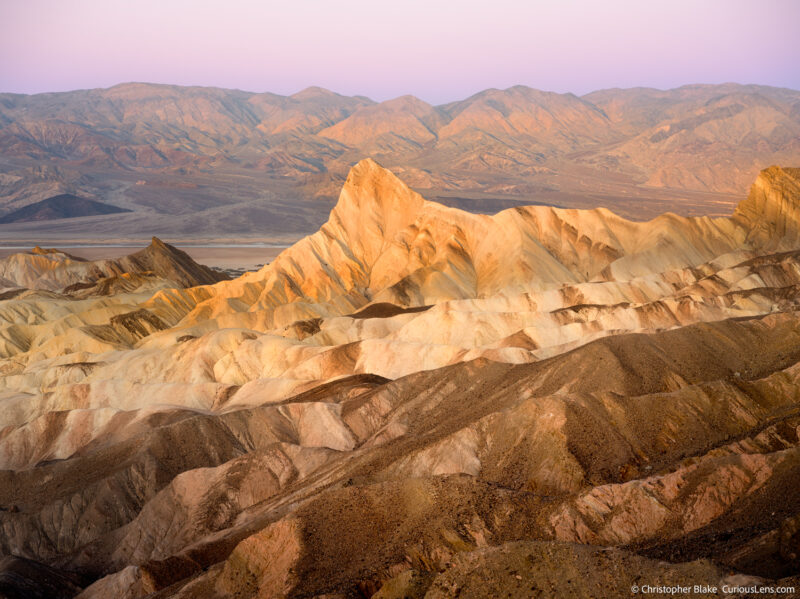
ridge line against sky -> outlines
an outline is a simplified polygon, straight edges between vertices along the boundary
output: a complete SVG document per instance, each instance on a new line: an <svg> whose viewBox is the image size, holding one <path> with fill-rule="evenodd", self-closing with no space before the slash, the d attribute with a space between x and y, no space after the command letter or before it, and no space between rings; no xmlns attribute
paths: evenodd
<svg viewBox="0 0 800 599"><path fill-rule="evenodd" d="M800 51L796 25L800 20L800 2L793 0L671 0L543 1L496 0L491 3L467 0L458 3L415 0L392 4L375 0L301 0L293 3L251 0L141 0L135 3L122 0L22 0L0 2L0 92L33 93L109 87L122 80L267 91L288 96L313 84L346 95L365 95L379 102L409 93L435 106L471 96L478 90L512 87L517 84L581 96L593 90L636 87L675 88L690 80L711 84L735 81L800 89L800 72L795 63Z"/></svg>
<svg viewBox="0 0 800 599"><path fill-rule="evenodd" d="M196 88L203 89L210 89L254 95L270 95L290 98L312 89L316 89L344 97L359 98L368 100L377 104L390 101L409 96L416 97L412 94L401 94L397 96L379 100L358 93L351 95L341 93L330 89L315 85L284 94L279 94L270 90L256 91L238 88L227 88L211 85L187 85L142 81L125 81L106 87L73 89L60 91L25 93L0 91L0 95L8 94L15 95L35 96L105 91L128 86L165 87L188 89ZM524 88L537 92L548 94L571 95L583 99L590 95L614 90L625 91L639 89L646 89L665 93L686 88L701 87L723 87L727 86L772 88L785 90L792 92L800 93L800 89L782 86L773 86L762 84L727 81L719 83L688 83L671 88L659 88L647 86L634 86L626 88L605 88L592 90L583 94L578 94L570 91L560 92L537 88L522 84L516 84L504 89L493 87L486 88L473 92L462 98L455 98L446 102L433 104L417 98L435 108L441 108L448 105L466 101L487 92L496 91L507 92L515 88Z"/></svg>

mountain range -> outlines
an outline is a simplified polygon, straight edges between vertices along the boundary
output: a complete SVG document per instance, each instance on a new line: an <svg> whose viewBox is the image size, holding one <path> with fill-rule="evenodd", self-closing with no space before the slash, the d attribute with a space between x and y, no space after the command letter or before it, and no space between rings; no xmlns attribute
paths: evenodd
<svg viewBox="0 0 800 599"><path fill-rule="evenodd" d="M64 192L133 212L48 222L6 224L0 227L7 238L78 238L91 236L149 238L152 234L191 237L255 237L292 241L319 228L351 166L368 155L394 170L409 186L444 204L489 213L511 206L536 203L575 208L609 207L625 217L643 220L667 211L685 215L723 215L732 209L760 170L774 163L794 163L800 155L800 91L751 85L694 85L666 91L644 88L603 90L583 96L545 92L522 86L486 90L460 101L434 106L410 95L378 103L362 96L348 97L315 87L290 96L220 89L131 83L104 89L32 95L0 94L0 217Z"/></svg>
<svg viewBox="0 0 800 599"><path fill-rule="evenodd" d="M646 222L628 220L605 208L567 209L544 205L517 206L486 216L428 201L383 166L367 158L351 168L326 222L261 269L232 280L207 280L216 276L157 238L144 251L113 262L90 263L53 249L17 254L0 261L0 497L0 592L12 597L161 599L288 598L629 597L633 587L800 587L800 168L772 166L758 173L747 197L724 217L664 214ZM720 598L722 592L702 590L691 596Z"/></svg>

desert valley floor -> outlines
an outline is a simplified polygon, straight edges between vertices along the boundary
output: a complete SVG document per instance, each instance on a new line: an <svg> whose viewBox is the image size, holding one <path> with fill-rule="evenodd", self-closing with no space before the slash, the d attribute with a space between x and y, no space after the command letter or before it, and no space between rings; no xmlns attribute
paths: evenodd
<svg viewBox="0 0 800 599"><path fill-rule="evenodd" d="M424 200L392 173L367 158L351 169L327 221L317 232L258 261L266 265L234 279L154 237L147 249L103 259L42 248L0 257L0 596L12 598L327 598L630 597L632 587L705 585L719 589L677 596L723 597L722 587L800 586L800 169L774 166L762 171L730 217L685 217L667 213L645 222L629 221L609 211L519 205L488 217Z"/></svg>

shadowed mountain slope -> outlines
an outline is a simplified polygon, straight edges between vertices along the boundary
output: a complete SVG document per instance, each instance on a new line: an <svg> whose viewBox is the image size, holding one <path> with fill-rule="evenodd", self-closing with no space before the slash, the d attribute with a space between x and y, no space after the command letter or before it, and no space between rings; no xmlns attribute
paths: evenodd
<svg viewBox="0 0 800 599"><path fill-rule="evenodd" d="M31 204L0 217L0 224L19 222L25 222L71 218L127 212L131 212L125 209L68 194L61 194L56 196Z"/></svg>
<svg viewBox="0 0 800 599"><path fill-rule="evenodd" d="M327 222L258 272L210 285L129 290L77 297L34 289L0 301L0 553L0 580L32 593L98 598L332 597L589 596L628 597L632 584L792 585L800 574L800 436L800 186L797 168L764 169L731 218L686 218L670 214L635 223L604 209L582 211L540 206L513 208L492 216L471 214L427 201L371 159L352 168ZM149 249L125 259L126 268L149 268L174 281L195 269L156 239Z"/></svg>

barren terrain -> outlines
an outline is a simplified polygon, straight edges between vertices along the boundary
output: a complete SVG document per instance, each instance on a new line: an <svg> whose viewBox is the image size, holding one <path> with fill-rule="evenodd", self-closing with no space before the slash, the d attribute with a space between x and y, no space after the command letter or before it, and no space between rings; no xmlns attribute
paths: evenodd
<svg viewBox="0 0 800 599"><path fill-rule="evenodd" d="M73 217L1 224L3 240L70 243L119 238L139 244L154 235L169 239L213 240L217 238L291 243L317 230L324 222L352 165L369 155L396 172L410 187L443 204L489 214L518 205L544 204L568 208L607 207L628 218L645 221L667 211L688 216L729 215L759 171L773 164L795 164L800 153L800 91L762 86L694 85L665 91L645 88L603 90L580 97L517 86L505 90L489 89L462 100L435 107L409 95L378 103L362 96L348 97L313 87L291 96L220 89L129 83L112 88L37 95L0 94L0 219L64 193L131 213L83 216L81 210L60 212ZM29 208L41 218L49 213Z"/></svg>
<svg viewBox="0 0 800 599"><path fill-rule="evenodd" d="M186 245L178 243L174 245L184 251L196 261L212 268L227 269L238 269L248 271L254 271L269 263L279 254L283 251L284 247L270 247L262 244L256 245ZM117 245L95 245L91 246L83 245L60 245L59 249L66 253L80 256L89 260L103 260L119 258L139 250L140 246L116 244ZM25 251L31 251L37 244L30 244L23 246L0 247L0 259Z"/></svg>
<svg viewBox="0 0 800 599"><path fill-rule="evenodd" d="M0 258L0 556L0 592L10 597L150 598L279 597L629 597L633 585L800 585L800 294L800 169L771 166L757 175L748 196L724 217L662 215L645 222L628 220L607 209L579 210L540 205L512 207L492 215L475 214L426 200L372 159L352 167L326 223L256 271L228 281L158 238L132 256L95 260L44 248ZM340 126L325 134L352 142L358 129ZM412 103L424 124L437 116Z"/></svg>

